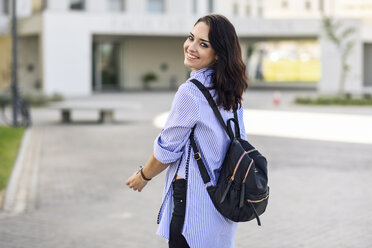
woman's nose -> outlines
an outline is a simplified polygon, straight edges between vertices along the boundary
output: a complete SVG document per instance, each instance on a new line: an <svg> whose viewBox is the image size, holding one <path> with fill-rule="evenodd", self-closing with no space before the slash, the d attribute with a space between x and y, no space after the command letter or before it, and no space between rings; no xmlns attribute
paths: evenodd
<svg viewBox="0 0 372 248"><path fill-rule="evenodd" d="M196 47L194 42L191 42L189 45L188 50L194 52L196 51Z"/></svg>

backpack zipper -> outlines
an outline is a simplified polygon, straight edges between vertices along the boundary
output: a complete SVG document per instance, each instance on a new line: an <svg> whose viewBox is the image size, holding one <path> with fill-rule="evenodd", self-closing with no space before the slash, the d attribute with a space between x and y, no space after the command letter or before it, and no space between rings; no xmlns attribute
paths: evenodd
<svg viewBox="0 0 372 248"><path fill-rule="evenodd" d="M253 163L253 158L250 163L244 178L243 181L244 184L245 182L251 167Z"/></svg>
<svg viewBox="0 0 372 248"><path fill-rule="evenodd" d="M227 195L227 193L228 193L233 181L234 181L235 177L234 179L237 170L243 158L247 153L248 155L248 152L243 152L236 165L234 170L233 174L229 180L229 181L225 190L221 198L220 203L221 205L225 199Z"/></svg>
<svg viewBox="0 0 372 248"><path fill-rule="evenodd" d="M232 176L231 179L233 182L234 180L234 178L237 170L243 158L247 153L248 155L248 152L243 152L243 153L239 159L239 160L236 165Z"/></svg>

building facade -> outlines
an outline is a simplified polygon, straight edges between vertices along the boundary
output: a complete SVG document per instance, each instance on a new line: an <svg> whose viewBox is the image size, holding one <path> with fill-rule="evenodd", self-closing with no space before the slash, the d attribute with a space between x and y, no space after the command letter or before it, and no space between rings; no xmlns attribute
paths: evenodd
<svg viewBox="0 0 372 248"><path fill-rule="evenodd" d="M353 36L355 44L348 61L350 68L345 89L350 92L361 93L372 90L372 71L367 69L372 67L372 20L368 19L372 12L371 1L311 0L132 0L18 0L19 61L19 83L26 90L40 90L47 94L59 93L68 96L89 95L95 92L150 89L154 90L175 89L188 77L189 70L183 66L183 43L198 17L211 13L219 13L227 16L234 24L241 40L243 56L247 61L247 48L256 41L271 40L281 41L292 40L314 41L320 46L321 75L317 87L320 92L329 93L337 91L339 79L340 58L337 50L333 44L325 38L321 25L322 14L330 15L336 18L343 18L344 25L357 28ZM7 83L6 69L10 59L9 18L9 0L0 0L0 87Z"/></svg>

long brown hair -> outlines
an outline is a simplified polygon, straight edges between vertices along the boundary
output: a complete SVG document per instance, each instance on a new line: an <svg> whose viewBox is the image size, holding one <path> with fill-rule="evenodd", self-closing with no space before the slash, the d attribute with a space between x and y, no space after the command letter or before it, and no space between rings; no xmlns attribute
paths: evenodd
<svg viewBox="0 0 372 248"><path fill-rule="evenodd" d="M242 100L242 96L244 92L248 87L248 80L245 73L245 65L243 62L241 55L241 49L236 32L234 27L228 19L221 15L208 15L199 19L195 24L202 22L206 23L209 27L209 40L212 47L218 56L218 60L213 65L214 72L212 76L212 80L214 84L213 88L217 95L217 105L221 106L226 110L231 110L235 111L240 107Z"/></svg>

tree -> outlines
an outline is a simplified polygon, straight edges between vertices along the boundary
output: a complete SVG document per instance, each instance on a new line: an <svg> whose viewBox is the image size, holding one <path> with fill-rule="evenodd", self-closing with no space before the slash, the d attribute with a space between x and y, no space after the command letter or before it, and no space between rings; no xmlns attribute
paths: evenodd
<svg viewBox="0 0 372 248"><path fill-rule="evenodd" d="M328 39L336 46L340 56L341 62L340 78L339 85L338 96L342 99L345 95L345 83L348 71L350 70L350 65L346 63L351 51L355 44L354 40L350 38L357 30L353 27L344 27L340 21L336 21L329 17L324 16L322 21L324 30Z"/></svg>

